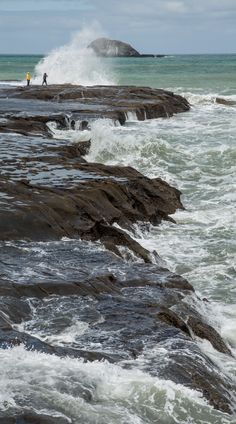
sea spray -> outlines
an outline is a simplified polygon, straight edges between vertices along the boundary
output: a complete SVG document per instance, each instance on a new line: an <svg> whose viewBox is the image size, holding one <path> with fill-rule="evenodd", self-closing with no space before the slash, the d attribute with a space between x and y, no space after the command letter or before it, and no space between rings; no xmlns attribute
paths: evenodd
<svg viewBox="0 0 236 424"><path fill-rule="evenodd" d="M117 82L112 74L111 66L108 61L105 61L97 57L93 50L87 48L90 42L98 36L98 31L92 25L90 29L85 29L75 34L69 43L62 46L54 50L47 56L40 61L35 68L35 76L32 81L33 84L42 84L42 77L45 72L48 74L48 84L77 84L86 86L97 85L113 85Z"/></svg>

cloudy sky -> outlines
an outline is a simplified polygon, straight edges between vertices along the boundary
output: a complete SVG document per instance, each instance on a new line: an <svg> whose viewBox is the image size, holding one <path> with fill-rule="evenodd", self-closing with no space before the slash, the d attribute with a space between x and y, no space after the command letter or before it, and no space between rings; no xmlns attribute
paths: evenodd
<svg viewBox="0 0 236 424"><path fill-rule="evenodd" d="M54 48L67 43L73 35L83 27L91 27L96 23L109 38L117 39L128 42L142 53L232 53L236 52L236 0L83 0L0 0L0 53L47 53Z"/></svg>

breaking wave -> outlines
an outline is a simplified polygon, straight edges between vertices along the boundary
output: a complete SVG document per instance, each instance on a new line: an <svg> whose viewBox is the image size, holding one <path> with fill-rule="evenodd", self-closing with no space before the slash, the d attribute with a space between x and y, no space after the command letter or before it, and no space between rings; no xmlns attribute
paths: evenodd
<svg viewBox="0 0 236 424"><path fill-rule="evenodd" d="M108 62L97 57L93 51L87 47L91 41L98 37L98 30L91 28L93 29L85 29L76 33L69 43L54 50L47 56L38 63L35 69L35 76L32 82L36 84L42 84L42 75L46 72L48 76L48 82L51 84L75 84L88 86L93 85L113 85L117 83L112 72L111 66Z"/></svg>

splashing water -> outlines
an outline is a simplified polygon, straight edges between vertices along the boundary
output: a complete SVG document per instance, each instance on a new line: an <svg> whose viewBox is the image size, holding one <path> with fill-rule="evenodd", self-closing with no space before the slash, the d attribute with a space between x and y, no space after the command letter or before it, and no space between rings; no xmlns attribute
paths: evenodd
<svg viewBox="0 0 236 424"><path fill-rule="evenodd" d="M23 345L12 349L0 351L2 374L2 395L0 395L0 408L13 412L22 407L27 406L30 398L31 409L36 413L47 411L50 415L55 416L59 414L73 423L85 422L89 424L109 422L111 424L150 424L154 423L167 424L181 424L194 423L188 419L189 411L196 417L198 423L205 424L209 422L208 417L210 412L214 424L228 424L232 422L230 417L224 416L207 405L201 394L170 381L165 381L147 374L139 370L131 370L123 369L117 365L101 362L86 363L78 359L72 358L61 358L40 353L24 351Z"/></svg>
<svg viewBox="0 0 236 424"><path fill-rule="evenodd" d="M32 82L36 84L42 84L42 77L45 72L48 74L48 82L51 84L64 84L66 83L84 85L114 85L116 82L107 61L106 63L96 56L92 49L88 49L87 47L91 41L98 37L97 30L92 28L93 29L85 29L75 34L71 41L67 44L60 47L54 50L39 62L35 69L35 76Z"/></svg>

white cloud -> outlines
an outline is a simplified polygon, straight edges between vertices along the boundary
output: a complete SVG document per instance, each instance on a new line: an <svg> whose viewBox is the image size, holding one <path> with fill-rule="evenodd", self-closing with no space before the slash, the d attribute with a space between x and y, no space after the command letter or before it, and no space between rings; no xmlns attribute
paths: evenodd
<svg viewBox="0 0 236 424"><path fill-rule="evenodd" d="M167 11L168 11L176 13L185 13L187 10L187 8L183 1L168 1L165 6Z"/></svg>
<svg viewBox="0 0 236 424"><path fill-rule="evenodd" d="M115 0L0 0L0 52L8 50L14 52L18 50L22 52L22 42L26 51L47 51L52 48L68 42L72 32L80 30L83 25L91 25L92 21L96 20L100 23L103 30L112 38L128 42L141 52L190 52L213 51L217 48L215 39L221 41L221 51L235 51L236 49L233 37L229 34L235 34L236 6L236 0Z"/></svg>

